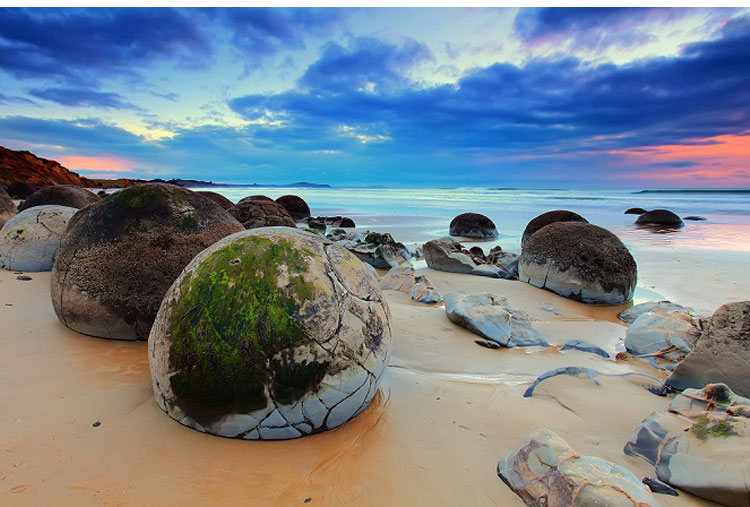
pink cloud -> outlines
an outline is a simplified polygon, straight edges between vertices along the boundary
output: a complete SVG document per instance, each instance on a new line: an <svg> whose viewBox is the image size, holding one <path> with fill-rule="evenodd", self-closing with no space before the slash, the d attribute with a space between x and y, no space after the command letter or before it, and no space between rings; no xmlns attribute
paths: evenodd
<svg viewBox="0 0 750 507"><path fill-rule="evenodd" d="M71 170L78 171L91 171L113 173L133 172L134 163L127 159L114 156L63 156L56 158L61 164Z"/></svg>

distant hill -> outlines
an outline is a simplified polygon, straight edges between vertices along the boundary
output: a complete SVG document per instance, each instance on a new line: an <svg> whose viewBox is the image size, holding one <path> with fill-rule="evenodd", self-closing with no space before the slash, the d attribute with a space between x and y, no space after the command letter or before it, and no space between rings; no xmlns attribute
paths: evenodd
<svg viewBox="0 0 750 507"><path fill-rule="evenodd" d="M81 176L77 173L69 170L56 161L39 157L28 151L16 151L0 146L0 184L8 185L15 182L21 182L39 186L48 186L60 184L74 185L89 188L121 188L147 182L157 182L168 183L184 187L265 187L288 188L330 188L330 185L301 182L284 185L260 184L227 184L188 179L172 179L168 180L158 179L151 180L131 179L92 179Z"/></svg>

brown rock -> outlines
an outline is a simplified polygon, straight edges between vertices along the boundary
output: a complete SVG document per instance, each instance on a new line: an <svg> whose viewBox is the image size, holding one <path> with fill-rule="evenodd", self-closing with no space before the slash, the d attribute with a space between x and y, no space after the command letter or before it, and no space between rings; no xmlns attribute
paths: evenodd
<svg viewBox="0 0 750 507"><path fill-rule="evenodd" d="M527 225L522 236L522 245L524 245L533 234L547 225L558 222L578 222L589 223L586 219L576 213L565 210L553 210L540 215L531 220Z"/></svg>
<svg viewBox="0 0 750 507"><path fill-rule="evenodd" d="M92 204L99 202L101 198L95 194L85 189L72 185L56 185L38 190L31 195L18 206L18 210L21 211L35 206L48 205L54 205L65 206L80 209Z"/></svg>
<svg viewBox="0 0 750 507"><path fill-rule="evenodd" d="M303 220L311 216L310 209L306 202L300 197L293 195L285 195L280 197L276 201L277 203L284 207L295 220Z"/></svg>
<svg viewBox="0 0 750 507"><path fill-rule="evenodd" d="M235 205L229 199L222 195L218 193L210 191L197 191L196 193L205 197L211 200L220 206L221 208L227 210Z"/></svg>
<svg viewBox="0 0 750 507"><path fill-rule="evenodd" d="M243 199L227 211L239 221L247 229L251 229L261 227L278 226L297 227L294 220L284 207L271 200L259 199L255 196L251 196Z"/></svg>

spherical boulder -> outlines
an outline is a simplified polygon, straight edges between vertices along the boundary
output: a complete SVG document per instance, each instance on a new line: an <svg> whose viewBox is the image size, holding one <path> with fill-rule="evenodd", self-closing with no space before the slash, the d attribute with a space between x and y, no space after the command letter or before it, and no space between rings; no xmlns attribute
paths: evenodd
<svg viewBox="0 0 750 507"><path fill-rule="evenodd" d="M22 271L50 271L52 267L61 242L61 238L73 216L78 210L70 207L47 205L30 208L21 212L10 219L0 230L0 268Z"/></svg>
<svg viewBox="0 0 750 507"><path fill-rule="evenodd" d="M19 205L18 210L22 211L31 207L43 205L55 205L66 206L80 209L100 201L102 199L95 194L83 188L72 185L58 185L54 186L46 187L36 191Z"/></svg>
<svg viewBox="0 0 750 507"><path fill-rule="evenodd" d="M17 209L15 204L9 195L3 187L0 187L0 228L2 228L6 222L16 215Z"/></svg>
<svg viewBox="0 0 750 507"><path fill-rule="evenodd" d="M648 211L644 209L639 207L633 207L635 208L630 208L625 211L624 214L630 214L641 215L647 212Z"/></svg>
<svg viewBox="0 0 750 507"><path fill-rule="evenodd" d="M248 229L273 226L279 226L296 227L295 221L285 208L274 201L270 200L259 199L255 196L251 196L243 199L227 211Z"/></svg>
<svg viewBox="0 0 750 507"><path fill-rule="evenodd" d="M683 227L684 223L680 217L671 211L664 209L656 209L642 214L637 218L635 223L639 225L656 225L674 227Z"/></svg>
<svg viewBox="0 0 750 507"><path fill-rule="evenodd" d="M275 200L276 202L284 207L295 220L303 220L310 217L311 215L310 209L306 202L301 198L295 195L284 195Z"/></svg>
<svg viewBox="0 0 750 507"><path fill-rule="evenodd" d="M34 185L23 182L14 182L9 184L7 188L7 193L14 199L26 199L31 195L40 188L36 185Z"/></svg>
<svg viewBox="0 0 750 507"><path fill-rule="evenodd" d="M197 191L196 193L211 200L220 206L221 208L226 210L234 206L231 200L220 194L215 192L209 191Z"/></svg>
<svg viewBox="0 0 750 507"><path fill-rule="evenodd" d="M498 231L493 221L484 215L476 213L464 213L455 217L451 222L449 228L449 235L456 237L461 237L486 240L491 239L496 239L498 236Z"/></svg>
<svg viewBox="0 0 750 507"><path fill-rule="evenodd" d="M242 225L213 202L189 190L167 184L151 183L124 189L90 207L80 210L71 223L64 237L52 274L51 294L54 310L63 324L80 333L100 337L129 340L146 339L164 295L183 269L197 253L228 235L243 230Z"/></svg>
<svg viewBox="0 0 750 507"><path fill-rule="evenodd" d="M255 200L270 201L275 202L273 199L264 195L252 195L254 196L249 196L242 199L244 200L246 199L251 200Z"/></svg>
<svg viewBox="0 0 750 507"><path fill-rule="evenodd" d="M519 279L538 287L546 289L568 298L591 304L619 304L631 300L637 281L637 266L631 254L617 236L603 228L583 222L556 222L539 230L524 244L519 261Z"/></svg>
<svg viewBox="0 0 750 507"><path fill-rule="evenodd" d="M531 220L527 225L522 236L521 244L524 245L532 235L544 227L553 223L560 222L575 222L588 223L587 220L578 214L567 210L553 210L540 215Z"/></svg>
<svg viewBox="0 0 750 507"><path fill-rule="evenodd" d="M149 337L149 360L157 405L176 421L198 430L225 437L270 440L293 438L335 428L360 414L373 398L391 352L390 313L375 276L353 254L315 234L299 229L275 227L247 231L227 237L199 254L172 285L163 302Z"/></svg>

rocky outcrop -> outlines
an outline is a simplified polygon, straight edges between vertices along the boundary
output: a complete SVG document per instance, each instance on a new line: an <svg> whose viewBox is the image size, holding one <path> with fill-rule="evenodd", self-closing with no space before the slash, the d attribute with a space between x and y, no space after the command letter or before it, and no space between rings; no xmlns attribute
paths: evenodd
<svg viewBox="0 0 750 507"><path fill-rule="evenodd" d="M451 222L449 228L449 234L452 236L484 240L498 239L498 231L493 221L484 215L476 213L464 213L455 217Z"/></svg>
<svg viewBox="0 0 750 507"><path fill-rule="evenodd" d="M503 251L500 247L496 247L491 250L489 255L485 256L480 247L474 247L470 250L465 249L461 244L449 237L445 237L435 240L431 240L423 245L422 250L427 264L430 268L442 271L461 273L498 278L517 279L518 254Z"/></svg>
<svg viewBox="0 0 750 507"><path fill-rule="evenodd" d="M0 187L0 228L2 228L6 222L16 215L17 211L17 207L9 195L4 188Z"/></svg>
<svg viewBox="0 0 750 507"><path fill-rule="evenodd" d="M173 419L194 429L219 436L255 440L274 440L294 438L336 428L363 412L376 393L382 373L386 368L392 345L389 310L373 274L354 255L310 232L287 228L263 228L235 234L204 250L192 261L167 293L149 338L149 360L157 405Z"/></svg>
<svg viewBox="0 0 750 507"><path fill-rule="evenodd" d="M664 209L656 209L642 214L637 218L635 223L638 225L649 225L666 226L676 228L684 227L684 223L680 217L671 211Z"/></svg>
<svg viewBox="0 0 750 507"><path fill-rule="evenodd" d="M724 384L710 384L701 389L688 389L673 399L667 410L650 414L632 433L624 449L625 454L641 457L654 466L658 479L672 486L723 505L742 507L750 505L750 491L747 486L747 478L750 473L750 400L736 395Z"/></svg>
<svg viewBox="0 0 750 507"><path fill-rule="evenodd" d="M145 184L124 189L92 206L80 210L71 221L62 241L61 248L53 269L51 289L53 307L60 321L75 331L92 336L129 340L145 340L164 296L170 286L194 256L223 237L243 230L242 225L213 202L186 189L166 184Z"/></svg>
<svg viewBox="0 0 750 507"><path fill-rule="evenodd" d="M65 206L80 209L100 201L102 199L92 192L76 186L70 185L58 185L54 186L46 187L36 191L18 206L19 212L35 206L52 205Z"/></svg>
<svg viewBox="0 0 750 507"><path fill-rule="evenodd" d="M568 298L591 304L619 304L631 300L637 281L637 269L635 261L618 237L605 229L591 224L578 222L556 222L539 230L524 244L519 261L519 279L538 287L546 289Z"/></svg>
<svg viewBox="0 0 750 507"><path fill-rule="evenodd" d="M541 334L533 328L529 319L524 312L510 308L506 298L489 293L471 294L447 293L444 297L447 316L454 323L480 336L505 347L509 348L531 346L549 346Z"/></svg>
<svg viewBox="0 0 750 507"><path fill-rule="evenodd" d="M247 229L276 226L296 227L295 221L287 211L282 206L271 200L261 199L262 196L251 196L241 200L234 206L226 210L239 221Z"/></svg>
<svg viewBox="0 0 750 507"><path fill-rule="evenodd" d="M300 221L305 220L311 216L310 209L307 203L301 198L295 195L284 195L275 200L275 201L286 209L295 221Z"/></svg>
<svg viewBox="0 0 750 507"><path fill-rule="evenodd" d="M641 314L635 319L627 330L625 340L625 348L632 354L638 356L648 356L653 359L660 358L674 364L684 359L691 351L702 334L702 325L700 319L692 316L685 311L666 311L655 309Z"/></svg>
<svg viewBox="0 0 750 507"><path fill-rule="evenodd" d="M48 205L30 208L14 216L0 230L0 268L11 270L28 271L50 271L52 267L60 246L62 235L66 230L71 219L78 210L69 207Z"/></svg>
<svg viewBox="0 0 750 507"><path fill-rule="evenodd" d="M207 198L211 200L218 205L223 209L227 210L235 205L233 202L224 196L218 193L210 191L196 191L196 194L200 195Z"/></svg>
<svg viewBox="0 0 750 507"><path fill-rule="evenodd" d="M724 383L731 389L743 396L750 396L750 323L750 300L725 304L714 312L706 329L691 352L676 367L674 371L666 381L666 385L679 390L700 387L710 383Z"/></svg>
<svg viewBox="0 0 750 507"><path fill-rule="evenodd" d="M558 222L576 222L589 223L586 219L576 213L565 210L553 210L540 215L531 220L527 225L522 236L522 246L539 230L548 225Z"/></svg>
<svg viewBox="0 0 750 507"><path fill-rule="evenodd" d="M389 269L397 266L405 260L411 260L412 254L404 244L396 241L389 233L365 232L360 234L348 233L342 229L337 229L332 232L343 231L343 238L340 244L360 259L376 268L384 268Z"/></svg>
<svg viewBox="0 0 750 507"><path fill-rule="evenodd" d="M526 436L520 446L506 455L498 464L498 476L529 506L588 506L611 507L624 506L655 507L659 505L644 484L629 470L616 464L594 456L581 455L571 448L569 444L549 429L540 429Z"/></svg>

